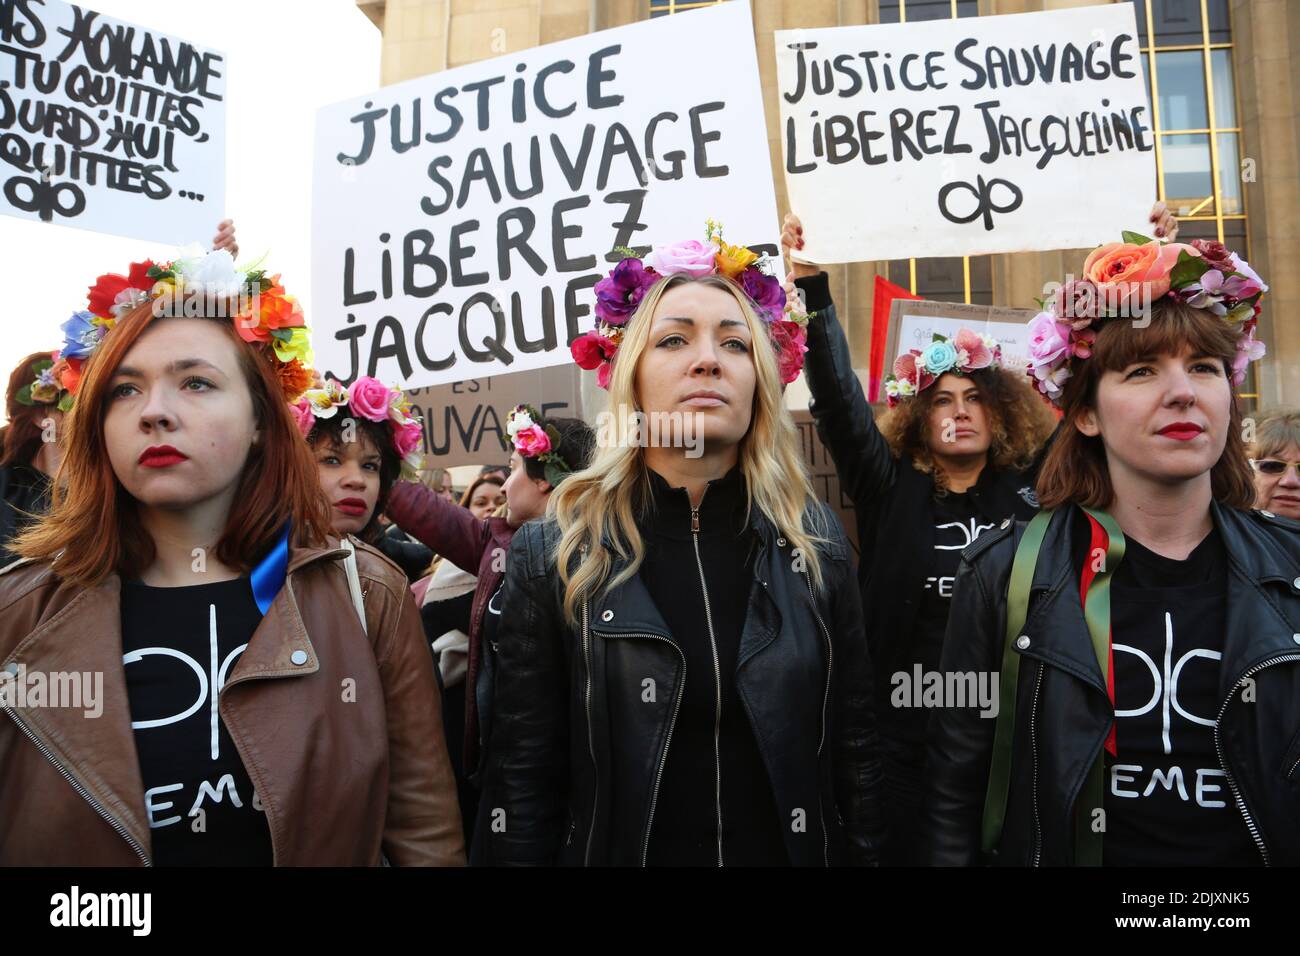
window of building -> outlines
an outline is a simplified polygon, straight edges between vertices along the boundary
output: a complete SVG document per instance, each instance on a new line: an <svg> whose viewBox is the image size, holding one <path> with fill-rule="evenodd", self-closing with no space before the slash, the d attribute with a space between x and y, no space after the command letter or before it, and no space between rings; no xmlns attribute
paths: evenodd
<svg viewBox="0 0 1300 956"><path fill-rule="evenodd" d="M1227 0L1128 0L1134 5L1156 137L1157 193L1180 218L1180 240L1216 239L1249 258L1239 118L1233 67L1233 49ZM1254 365L1241 397L1257 400Z"/></svg>
<svg viewBox="0 0 1300 956"><path fill-rule="evenodd" d="M653 18L672 14L686 10L712 6L726 0L650 0L650 16Z"/></svg>

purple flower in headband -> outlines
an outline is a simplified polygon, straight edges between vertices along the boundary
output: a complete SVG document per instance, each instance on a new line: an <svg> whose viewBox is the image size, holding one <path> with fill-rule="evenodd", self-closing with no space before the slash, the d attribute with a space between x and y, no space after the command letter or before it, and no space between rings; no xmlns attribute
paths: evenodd
<svg viewBox="0 0 1300 956"><path fill-rule="evenodd" d="M739 276L739 283L743 290L758 307L762 318L766 321L772 321L782 318L786 302L786 294L781 282L773 276L768 276L755 267L749 267Z"/></svg>
<svg viewBox="0 0 1300 956"><path fill-rule="evenodd" d="M659 277L652 269L647 269L639 258L629 257L620 261L609 276L599 281L595 286L596 302L595 311L598 318L607 325L623 326L634 313L645 293Z"/></svg>

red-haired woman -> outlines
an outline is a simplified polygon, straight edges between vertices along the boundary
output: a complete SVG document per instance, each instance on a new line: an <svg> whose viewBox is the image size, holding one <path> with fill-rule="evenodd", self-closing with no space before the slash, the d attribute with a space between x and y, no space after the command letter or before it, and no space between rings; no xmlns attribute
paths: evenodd
<svg viewBox="0 0 1300 956"><path fill-rule="evenodd" d="M301 312L273 276L236 270L227 252L198 259L134 269L114 299L122 310L67 330L91 352L61 372L80 375L50 512L14 543L22 559L0 574L0 668L8 677L9 706L0 721L0 864L458 865L464 859L459 817L438 714L438 691L415 608L402 575L365 546L338 547L311 456L286 402L311 384ZM34 676L54 672L86 675L80 706L33 698Z"/></svg>
<svg viewBox="0 0 1300 956"><path fill-rule="evenodd" d="M0 569L16 558L6 545L32 520L48 508L50 487L61 458L61 438L64 411L72 404L70 394L56 378L55 370L60 354L40 352L25 357L11 373L5 396L6 425L0 429ZM228 219L218 224L212 249L226 249L234 259L238 253L234 222Z"/></svg>
<svg viewBox="0 0 1300 956"><path fill-rule="evenodd" d="M928 812L932 863L968 865L983 859L1004 865L1297 865L1300 855L1300 525L1251 508L1255 495L1234 387L1264 350L1254 335L1263 283L1245 262L1215 241L1189 244L1115 243L1093 252L1078 280L1030 325L1033 378L1064 412L1063 428L1044 460L1036 488L1044 509L1034 520L990 532L966 551L959 571L941 669L946 674L1001 673L997 720L984 719L976 707L936 710L930 749L933 772Z"/></svg>

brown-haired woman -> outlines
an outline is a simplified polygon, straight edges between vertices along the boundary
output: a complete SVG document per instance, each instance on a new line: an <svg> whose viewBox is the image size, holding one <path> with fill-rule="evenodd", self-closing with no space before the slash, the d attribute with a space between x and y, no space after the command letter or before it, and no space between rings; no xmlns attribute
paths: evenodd
<svg viewBox="0 0 1300 956"><path fill-rule="evenodd" d="M363 545L352 553L337 546L310 452L296 429L285 392L303 373L271 355L270 315L281 329L296 306L271 279L233 273L228 277L252 303L250 312L211 293L180 303L170 295L129 308L85 363L49 513L15 542L22 559L0 574L0 666L9 677L9 706L0 722L0 865L16 864L459 864L465 858L451 774L441 736L437 688L417 615L401 574ZM74 708L32 698L30 675L52 672L95 677L94 693ZM153 267L180 290L190 264ZM219 277L224 263L203 261L190 274ZM148 278L154 293L167 279Z"/></svg>
<svg viewBox="0 0 1300 956"><path fill-rule="evenodd" d="M1250 461L1253 468L1256 493L1255 506L1293 520L1300 520L1300 408L1275 408L1260 416L1256 423L1254 439L1249 448Z"/></svg>
<svg viewBox="0 0 1300 956"><path fill-rule="evenodd" d="M1060 302L1034 320L1030 335L1035 377L1065 412L1062 429L1046 457L1036 486L1044 511L1031 522L991 532L966 552L958 575L943 673L1001 673L996 722L969 708L936 711L931 743L930 863L968 865L982 859L1006 865L1294 865L1300 861L1300 614L1300 525L1250 509L1255 498L1235 393L1248 361L1263 355L1253 336L1263 284L1244 262L1215 242L1147 249L1119 243L1093 254L1114 257L1116 275L1136 265L1147 277L1130 285L1155 299L1141 314L1117 315L1112 306L1062 316ZM1075 287L1097 302L1124 303L1127 282Z"/></svg>
<svg viewBox="0 0 1300 956"><path fill-rule="evenodd" d="M0 568L18 558L8 547L9 542L48 507L51 481L57 469L61 453L57 439L62 427L63 412L58 407L60 398L65 394L49 374L54 362L51 352L37 352L25 357L11 373L5 395L6 425L0 429Z"/></svg>

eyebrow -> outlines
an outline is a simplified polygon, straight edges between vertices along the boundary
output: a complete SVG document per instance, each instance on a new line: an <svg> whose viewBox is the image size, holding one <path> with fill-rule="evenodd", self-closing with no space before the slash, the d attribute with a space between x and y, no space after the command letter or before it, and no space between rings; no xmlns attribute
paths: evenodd
<svg viewBox="0 0 1300 956"><path fill-rule="evenodd" d="M1131 365L1145 363L1153 364L1159 361L1161 354L1152 353L1135 358L1128 364ZM1197 361L1209 359L1218 361L1221 358L1208 352L1199 352L1188 355L1184 361Z"/></svg>
<svg viewBox="0 0 1300 956"><path fill-rule="evenodd" d="M696 325L694 319L682 316L666 316L661 318L661 321L677 322L692 326ZM732 319L723 319L719 324L724 327L741 326L745 325L744 321Z"/></svg>
<svg viewBox="0 0 1300 956"><path fill-rule="evenodd" d="M166 373L172 374L198 367L206 367L220 374L224 374L219 368L206 360L198 358L175 359L162 370ZM143 372L131 366L120 366L115 373L116 376L124 377L143 378Z"/></svg>

